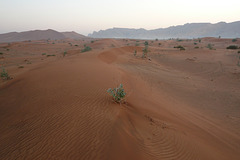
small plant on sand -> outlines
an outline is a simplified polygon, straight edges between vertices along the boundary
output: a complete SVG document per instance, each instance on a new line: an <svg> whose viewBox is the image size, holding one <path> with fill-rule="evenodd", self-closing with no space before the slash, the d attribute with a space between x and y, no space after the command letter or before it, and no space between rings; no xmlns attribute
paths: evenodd
<svg viewBox="0 0 240 160"><path fill-rule="evenodd" d="M240 51L238 51L238 55L240 52Z"/></svg>
<svg viewBox="0 0 240 160"><path fill-rule="evenodd" d="M4 68L2 68L1 77L3 80L7 80L11 79L7 72Z"/></svg>
<svg viewBox="0 0 240 160"><path fill-rule="evenodd" d="M46 55L46 53L42 53L42 55Z"/></svg>
<svg viewBox="0 0 240 160"><path fill-rule="evenodd" d="M0 55L3 55L2 51L1 53L0 51Z"/></svg>
<svg viewBox="0 0 240 160"><path fill-rule="evenodd" d="M227 49L238 49L238 46L234 45L231 45L226 48Z"/></svg>
<svg viewBox="0 0 240 160"><path fill-rule="evenodd" d="M51 55L47 55L47 57L55 56L57 55L53 54Z"/></svg>
<svg viewBox="0 0 240 160"><path fill-rule="evenodd" d="M82 52L86 52L92 50L92 48L88 46L85 45L85 48L80 51Z"/></svg>
<svg viewBox="0 0 240 160"><path fill-rule="evenodd" d="M125 101L125 98L126 94L123 88L123 86L121 83L120 86L116 88L111 89L110 87L107 91L111 96L112 96L114 101L118 103L121 103Z"/></svg>
<svg viewBox="0 0 240 160"><path fill-rule="evenodd" d="M142 58L146 58L147 56L148 50L148 46L146 44L145 47L142 51L143 51Z"/></svg>
<svg viewBox="0 0 240 160"><path fill-rule="evenodd" d="M210 42L207 46L207 48L211 49L212 51L213 47L213 46Z"/></svg>
<svg viewBox="0 0 240 160"><path fill-rule="evenodd" d="M184 50L186 49L182 46L180 45L178 46L174 46L174 48L179 48L180 50Z"/></svg>
<svg viewBox="0 0 240 160"><path fill-rule="evenodd" d="M232 42L236 42L237 40L237 38L233 39L232 38Z"/></svg>
<svg viewBox="0 0 240 160"><path fill-rule="evenodd" d="M138 55L137 54L137 50L134 51L134 56Z"/></svg>
<svg viewBox="0 0 240 160"><path fill-rule="evenodd" d="M67 53L66 50L63 54L64 58L65 57Z"/></svg>

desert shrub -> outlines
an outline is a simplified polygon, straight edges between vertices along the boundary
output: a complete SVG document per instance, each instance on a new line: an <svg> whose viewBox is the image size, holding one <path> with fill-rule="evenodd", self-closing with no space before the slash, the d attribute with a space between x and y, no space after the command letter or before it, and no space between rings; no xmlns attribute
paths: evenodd
<svg viewBox="0 0 240 160"><path fill-rule="evenodd" d="M8 51L11 49L6 49Z"/></svg>
<svg viewBox="0 0 240 160"><path fill-rule="evenodd" d="M178 46L174 46L174 48L179 48L180 50L184 50L186 49L182 46L180 45Z"/></svg>
<svg viewBox="0 0 240 160"><path fill-rule="evenodd" d="M145 41L144 44L146 47L148 45L148 41Z"/></svg>
<svg viewBox="0 0 240 160"><path fill-rule="evenodd" d="M240 51L237 52L240 53Z"/></svg>
<svg viewBox="0 0 240 160"><path fill-rule="evenodd" d="M199 43L201 43L201 39L198 39Z"/></svg>
<svg viewBox="0 0 240 160"><path fill-rule="evenodd" d="M46 55L46 53L42 53L42 55Z"/></svg>
<svg viewBox="0 0 240 160"><path fill-rule="evenodd" d="M136 43L135 46L139 46L139 43Z"/></svg>
<svg viewBox="0 0 240 160"><path fill-rule="evenodd" d="M236 42L237 40L237 38L233 39L232 38L232 42Z"/></svg>
<svg viewBox="0 0 240 160"><path fill-rule="evenodd" d="M92 48L88 46L85 45L85 48L80 51L82 52L86 52L92 50Z"/></svg>
<svg viewBox="0 0 240 160"><path fill-rule="evenodd" d="M73 45L77 47L79 45Z"/></svg>
<svg viewBox="0 0 240 160"><path fill-rule="evenodd" d="M159 47L161 44L162 43L158 43Z"/></svg>
<svg viewBox="0 0 240 160"><path fill-rule="evenodd" d="M208 48L211 50L213 49L213 45L212 44L208 44L207 47Z"/></svg>
<svg viewBox="0 0 240 160"><path fill-rule="evenodd" d="M158 41L157 37L155 40L156 41Z"/></svg>
<svg viewBox="0 0 240 160"><path fill-rule="evenodd" d="M94 43L94 40L92 40L91 43Z"/></svg>
<svg viewBox="0 0 240 160"><path fill-rule="evenodd" d="M184 41L182 39L178 39L175 41L179 42Z"/></svg>
<svg viewBox="0 0 240 160"><path fill-rule="evenodd" d="M7 71L3 68L2 67L1 77L3 80L7 80L11 79L10 76L9 76Z"/></svg>
<svg viewBox="0 0 240 160"><path fill-rule="evenodd" d="M118 103L121 103L125 101L125 98L126 94L123 88L123 86L124 85L120 84L119 87L111 89L110 87L107 91L111 96L112 96L114 101Z"/></svg>
<svg viewBox="0 0 240 160"><path fill-rule="evenodd" d="M227 49L238 49L238 46L234 45L231 45L226 48Z"/></svg>
<svg viewBox="0 0 240 160"><path fill-rule="evenodd" d="M0 51L0 55L3 55L2 51L1 53Z"/></svg>
<svg viewBox="0 0 240 160"><path fill-rule="evenodd" d="M20 66L17 68L24 68L24 66Z"/></svg>
<svg viewBox="0 0 240 160"><path fill-rule="evenodd" d="M196 41L195 43L194 41L194 45L197 45Z"/></svg>
<svg viewBox="0 0 240 160"><path fill-rule="evenodd" d="M66 56L67 52L65 51L63 54L63 56Z"/></svg>
<svg viewBox="0 0 240 160"><path fill-rule="evenodd" d="M55 56L57 55L53 54L51 55L47 55L47 57Z"/></svg>
<svg viewBox="0 0 240 160"><path fill-rule="evenodd" d="M197 49L200 47L197 46L193 48Z"/></svg>
<svg viewBox="0 0 240 160"><path fill-rule="evenodd" d="M134 56L138 55L137 54L137 50L134 51Z"/></svg>
<svg viewBox="0 0 240 160"><path fill-rule="evenodd" d="M148 50L148 46L146 45L144 49L141 51L143 51L142 58L146 58L147 56Z"/></svg>

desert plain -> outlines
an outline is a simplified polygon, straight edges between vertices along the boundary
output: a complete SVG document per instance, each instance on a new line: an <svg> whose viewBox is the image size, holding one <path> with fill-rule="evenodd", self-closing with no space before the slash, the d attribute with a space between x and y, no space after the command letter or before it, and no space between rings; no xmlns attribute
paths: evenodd
<svg viewBox="0 0 240 160"><path fill-rule="evenodd" d="M70 159L93 160L194 160L240 160L240 56L239 49L234 50L226 49L229 45L236 45L240 47L240 39L234 42L230 39L216 38L153 40L148 40L148 52L146 58L142 58L145 40L119 39L87 39L79 40L48 40L0 43L0 69L4 68L12 79L6 80L0 79L0 159ZM115 103L107 92L107 88L118 87L122 83L126 93L126 102L121 104ZM91 50L83 53L84 46L89 46ZM183 46L185 50L181 50L175 46Z"/></svg>

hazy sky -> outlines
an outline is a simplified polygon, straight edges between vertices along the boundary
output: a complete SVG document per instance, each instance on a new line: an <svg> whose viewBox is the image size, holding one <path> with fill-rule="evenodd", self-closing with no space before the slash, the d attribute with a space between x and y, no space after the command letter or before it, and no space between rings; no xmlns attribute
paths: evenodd
<svg viewBox="0 0 240 160"><path fill-rule="evenodd" d="M203 22L209 22L214 23L222 21L228 22L239 21L240 19L240 0L163 0L86 0L0 0L0 33L3 33L15 31L23 31L39 29L53 29L59 31L74 31L86 35L91 32L114 27L133 28L141 28L150 29L163 28L175 25L182 25L186 23Z"/></svg>

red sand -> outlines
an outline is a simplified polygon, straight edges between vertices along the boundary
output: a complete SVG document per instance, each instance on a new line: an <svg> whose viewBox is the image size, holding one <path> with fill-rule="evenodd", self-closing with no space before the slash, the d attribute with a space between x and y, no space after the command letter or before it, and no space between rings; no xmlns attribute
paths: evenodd
<svg viewBox="0 0 240 160"><path fill-rule="evenodd" d="M98 40L93 43L89 40L81 41L61 41L47 42L43 41L23 42L7 44L0 44L0 50L3 54L0 63L14 79L6 81L1 80L0 89L0 159L110 159L118 160L129 159L133 160L176 159L197 159L210 160L217 159L236 160L240 159L240 70L237 64L239 55L236 50L226 50L225 47L233 43L229 40L221 40L206 38L194 46L194 40L178 42L174 40L149 42L149 59L140 59L144 41L137 42L133 40ZM120 105L113 102L105 90L118 86L121 82L127 93L127 103ZM79 53L85 43L94 49L89 52ZM183 51L172 48L177 45L182 45L187 49ZM206 47L210 42L216 50L210 50ZM41 53L57 55L47 57ZM136 49L138 51L136 58L133 54ZM63 57L65 50L68 54ZM142 44L136 47L136 43ZM200 49L194 49L197 45ZM240 46L237 40L236 44Z"/></svg>

